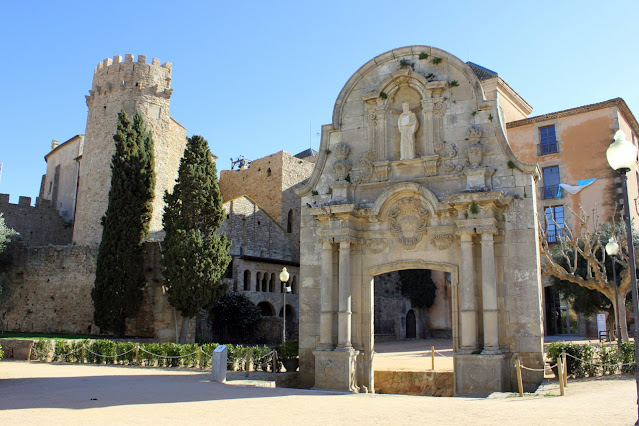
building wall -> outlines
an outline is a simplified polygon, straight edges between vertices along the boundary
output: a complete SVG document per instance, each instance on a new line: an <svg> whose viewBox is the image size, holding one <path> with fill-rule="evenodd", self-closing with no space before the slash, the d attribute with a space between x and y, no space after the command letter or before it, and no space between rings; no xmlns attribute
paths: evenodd
<svg viewBox="0 0 639 426"><path fill-rule="evenodd" d="M115 149L113 136L116 131L118 111L124 109L131 118L136 111L142 114L146 127L153 135L155 150L156 176L157 177L150 231L152 235L160 232L164 190L172 189L179 162L186 143L185 131L169 116L169 100L172 93L171 84L172 64L168 62L161 65L159 60L154 58L151 64L147 64L145 56L139 55L137 63L133 61L133 55L126 55L124 60L119 56L105 60L96 68L90 93L86 98L88 109L85 143L81 164L76 218L73 242L82 245L98 245L102 232L100 221L107 208L111 176L111 159Z"/></svg>
<svg viewBox="0 0 639 426"><path fill-rule="evenodd" d="M224 209L226 213L226 218L220 229L233 242L229 254L236 256L242 255L272 259L286 260L290 261L296 258L296 254L291 250L291 236L254 201L246 196L241 196L224 203Z"/></svg>
<svg viewBox="0 0 639 426"><path fill-rule="evenodd" d="M576 108L572 114L556 113L508 124L508 139L517 156L526 163L538 164L541 169L552 166L559 166L560 182L575 186L579 180L598 178L595 182L575 195L562 191L561 197L544 199L543 178L538 182L538 203L540 215L547 207L560 205L564 207L567 224L575 230L579 221L569 212L569 208L580 215L580 204L586 214L591 215L596 207L599 220L610 221L616 203L618 213L621 208L622 199L619 180L609 165L606 158L606 150L612 142L615 131L621 128L626 132L628 139L632 140L632 128L615 103L610 102L599 104L597 108ZM558 153L538 156L539 128L554 125L558 144ZM639 215L635 202L638 194L636 170L628 175L628 184L631 201L631 214L635 220Z"/></svg>
<svg viewBox="0 0 639 426"><path fill-rule="evenodd" d="M224 200L230 200L245 195L249 197L262 207L267 214L272 217L275 222L281 223L282 215L282 157L285 151L280 152L255 160L251 163L250 167L239 170L222 170L220 173L220 190Z"/></svg>
<svg viewBox="0 0 639 426"><path fill-rule="evenodd" d="M67 222L73 221L75 212L76 192L78 180L79 168L79 163L76 159L81 156L84 143L84 135L77 135L60 145L54 146L52 143L52 150L45 157L47 164L46 174L43 177L40 196L41 199L51 201L51 204Z"/></svg>
<svg viewBox="0 0 639 426"><path fill-rule="evenodd" d="M230 200L245 195L253 200L283 229L289 233L291 251L294 255L294 259L299 260L299 228L301 209L300 198L293 190L311 175L313 163L293 156L284 150L277 153L252 161L250 167L240 170L225 170L220 173L220 189L224 200ZM291 220L290 233L289 232L289 211Z"/></svg>
<svg viewBox="0 0 639 426"><path fill-rule="evenodd" d="M19 233L22 239L29 246L60 245L70 244L73 231L72 225L64 220L56 209L52 207L50 201L38 199L35 206L31 206L31 198L20 196L18 204L10 204L10 199L8 194L0 194L0 211L3 215L6 225Z"/></svg>
<svg viewBox="0 0 639 426"><path fill-rule="evenodd" d="M98 334L100 329L93 324L93 305L90 291L94 288L97 247L68 245L31 248L22 247L15 253L13 262L8 272L9 280L9 299L2 302L0 318L4 330L15 332L25 332L87 334ZM163 282L159 261L160 251L158 243L148 243L146 247L145 272L148 285L145 290L143 302L137 317L127 320L126 335L131 336L151 338L163 341L175 341L176 331L176 316L163 290ZM190 328L189 339L193 342L195 325L194 319Z"/></svg>

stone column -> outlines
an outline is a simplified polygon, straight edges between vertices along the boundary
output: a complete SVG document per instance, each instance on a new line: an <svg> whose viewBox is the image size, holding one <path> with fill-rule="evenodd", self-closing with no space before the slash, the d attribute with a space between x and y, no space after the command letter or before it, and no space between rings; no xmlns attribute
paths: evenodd
<svg viewBox="0 0 639 426"><path fill-rule="evenodd" d="M423 134L423 139L422 156L432 155L435 154L433 143L433 116L434 104L429 100L421 100L422 112L422 126L421 130Z"/></svg>
<svg viewBox="0 0 639 426"><path fill-rule="evenodd" d="M338 348L343 349L348 349L352 347L351 342L351 297L350 278L351 272L350 263L351 249L349 241L341 241L339 247L339 301L338 324Z"/></svg>
<svg viewBox="0 0 639 426"><path fill-rule="evenodd" d="M477 307L475 283L475 274L473 254L473 235L471 230L460 230L461 249L459 293L461 350L470 352L475 351L478 345L477 328Z"/></svg>
<svg viewBox="0 0 639 426"><path fill-rule="evenodd" d="M333 296L332 292L333 282L333 246L331 242L327 241L323 241L321 263L322 278L320 292L320 348L317 349L330 350L334 347L332 332L333 316Z"/></svg>
<svg viewBox="0 0 639 426"><path fill-rule="evenodd" d="M497 299L496 273L494 247L494 239L493 234L496 230L489 230L481 233L482 271L482 298L483 316L484 338L484 348L482 353L487 354L496 354L500 353L499 346L498 312Z"/></svg>

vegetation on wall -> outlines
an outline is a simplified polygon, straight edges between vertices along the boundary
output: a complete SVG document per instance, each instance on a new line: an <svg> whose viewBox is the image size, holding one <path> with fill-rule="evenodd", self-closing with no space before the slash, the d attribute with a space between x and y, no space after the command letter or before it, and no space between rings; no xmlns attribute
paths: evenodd
<svg viewBox="0 0 639 426"><path fill-rule="evenodd" d="M407 298L411 301L411 305L416 308L430 308L434 303L436 296L436 286L432 278L431 270L423 269L412 269L408 270L398 270L400 279L400 291L403 297Z"/></svg>
<svg viewBox="0 0 639 426"><path fill-rule="evenodd" d="M135 316L141 304L145 282L143 269L144 257L143 240L148 236L155 186L153 141L151 135L146 129L141 115L136 112L132 123L123 109L118 115L117 131L113 138L115 142L115 152L112 158L111 170L112 174L107 211L102 219L103 231L98 253L95 284L92 294L94 306L94 322L105 331L110 331L119 336L125 335L125 319Z"/></svg>
<svg viewBox="0 0 639 426"><path fill-rule="evenodd" d="M199 135L189 138L179 167L177 180L172 193L166 192L164 197L166 205L163 218L163 223L166 234L162 247L163 256L161 262L170 304L181 312L182 324L179 341L185 343L190 319L203 309L210 308L228 289L219 282L231 260L228 254L231 243L224 234L217 232L224 219L223 203L217 179L217 171L207 141Z"/></svg>

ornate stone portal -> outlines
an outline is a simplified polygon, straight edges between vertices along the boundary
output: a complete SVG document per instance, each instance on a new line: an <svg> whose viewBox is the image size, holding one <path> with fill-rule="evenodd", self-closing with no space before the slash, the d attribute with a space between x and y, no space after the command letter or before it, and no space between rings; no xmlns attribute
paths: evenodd
<svg viewBox="0 0 639 426"><path fill-rule="evenodd" d="M467 65L446 52L426 46L413 46L388 52L367 63L347 82L336 102L332 124L323 127L320 153L313 173L306 186L299 190L303 208L301 229L300 354L300 378L302 383L316 388L374 392L374 342L373 276L402 269L431 269L445 271L451 274L453 301L453 336L456 395L481 395L515 388L514 359L519 356L527 366L542 367L543 361L541 315L541 288L538 263L534 182L538 174L537 167L519 162L508 145L494 100L484 100L480 82ZM541 383L541 373L525 374L524 383L529 389Z"/></svg>

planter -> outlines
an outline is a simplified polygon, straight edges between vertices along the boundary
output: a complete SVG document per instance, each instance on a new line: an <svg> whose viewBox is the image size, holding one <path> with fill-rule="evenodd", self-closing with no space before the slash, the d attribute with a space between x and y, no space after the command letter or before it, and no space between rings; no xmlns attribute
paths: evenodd
<svg viewBox="0 0 639 426"><path fill-rule="evenodd" d="M288 372L293 372L297 370L299 365L299 359L297 358L290 358L286 359L282 359L282 362L287 373Z"/></svg>

